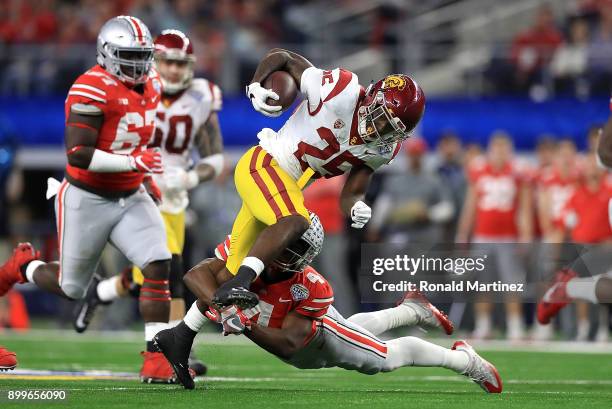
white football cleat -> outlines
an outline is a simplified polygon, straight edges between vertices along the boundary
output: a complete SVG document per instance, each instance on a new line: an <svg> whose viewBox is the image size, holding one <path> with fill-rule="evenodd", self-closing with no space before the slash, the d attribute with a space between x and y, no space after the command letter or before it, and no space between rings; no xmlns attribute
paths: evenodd
<svg viewBox="0 0 612 409"><path fill-rule="evenodd" d="M452 322L445 313L441 311L430 302L423 294L418 291L408 291L404 296L402 300L398 303L398 306L405 306L411 308L416 314L418 318L417 325L429 328L442 328L448 336L454 332L454 327Z"/></svg>
<svg viewBox="0 0 612 409"><path fill-rule="evenodd" d="M501 393L503 388L502 381L497 370L494 366L479 355L476 352L466 341L461 340L455 342L451 349L458 351L463 351L468 354L469 359L467 368L462 374L468 377L480 386L484 390L488 393Z"/></svg>

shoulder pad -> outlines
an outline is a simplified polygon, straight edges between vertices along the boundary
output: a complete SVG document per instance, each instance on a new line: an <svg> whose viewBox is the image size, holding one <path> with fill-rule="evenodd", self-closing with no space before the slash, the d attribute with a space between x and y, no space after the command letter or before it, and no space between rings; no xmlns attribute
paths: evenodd
<svg viewBox="0 0 612 409"><path fill-rule="evenodd" d="M103 111L101 109L94 105L79 103L75 103L70 106L70 111L76 114L84 115L89 116L96 116L103 115Z"/></svg>

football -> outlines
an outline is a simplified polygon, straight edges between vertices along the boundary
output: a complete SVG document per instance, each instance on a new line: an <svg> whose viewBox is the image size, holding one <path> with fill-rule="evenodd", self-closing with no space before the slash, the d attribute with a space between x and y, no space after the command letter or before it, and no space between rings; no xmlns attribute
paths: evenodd
<svg viewBox="0 0 612 409"><path fill-rule="evenodd" d="M279 96L279 100L274 100L270 98L266 101L269 105L276 106L281 105L283 112L292 105L297 95L297 86L290 74L284 71L275 71L267 77L262 85L264 88L273 90Z"/></svg>

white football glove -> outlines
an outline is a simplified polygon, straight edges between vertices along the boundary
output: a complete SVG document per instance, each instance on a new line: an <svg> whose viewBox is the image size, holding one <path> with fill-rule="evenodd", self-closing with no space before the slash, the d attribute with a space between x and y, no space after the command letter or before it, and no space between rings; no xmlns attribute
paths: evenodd
<svg viewBox="0 0 612 409"><path fill-rule="evenodd" d="M279 96L274 91L263 88L259 82L254 82L247 86L246 93L250 100L255 110L269 117L277 117L281 115L282 106L271 106L266 103L268 97L274 100L278 100Z"/></svg>
<svg viewBox="0 0 612 409"><path fill-rule="evenodd" d="M351 218L353 222L350 226L357 229L363 228L366 223L370 220L372 214L372 210L367 204L362 201L357 201L351 209Z"/></svg>
<svg viewBox="0 0 612 409"><path fill-rule="evenodd" d="M188 172L181 168L177 167L168 167L163 174L163 189L166 191L180 191L189 190L195 187L199 182L198 174L193 170Z"/></svg>

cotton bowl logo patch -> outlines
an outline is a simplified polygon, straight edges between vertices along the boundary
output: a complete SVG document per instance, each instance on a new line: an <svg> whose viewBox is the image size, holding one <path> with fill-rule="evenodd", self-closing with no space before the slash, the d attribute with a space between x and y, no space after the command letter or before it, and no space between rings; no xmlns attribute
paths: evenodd
<svg viewBox="0 0 612 409"><path fill-rule="evenodd" d="M298 301L304 300L308 298L309 296L309 292L307 288L303 285L301 284L293 284L290 288L290 292L293 300L297 302Z"/></svg>
<svg viewBox="0 0 612 409"><path fill-rule="evenodd" d="M384 79L383 84L383 88L387 89L392 88L396 88L400 90L400 91L403 90L406 84L406 80L401 76L397 75L389 75Z"/></svg>

